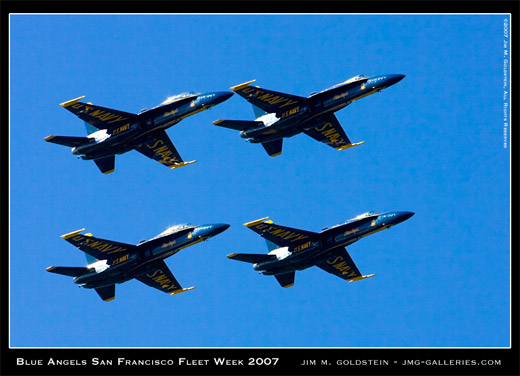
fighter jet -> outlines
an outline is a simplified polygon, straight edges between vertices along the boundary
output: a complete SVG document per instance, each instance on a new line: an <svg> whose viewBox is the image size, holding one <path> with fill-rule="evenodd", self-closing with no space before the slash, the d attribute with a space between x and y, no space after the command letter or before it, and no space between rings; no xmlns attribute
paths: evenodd
<svg viewBox="0 0 520 376"><path fill-rule="evenodd" d="M86 253L89 264L85 267L59 267L51 266L46 271L73 277L73 282L85 288L93 288L105 302L115 299L115 284L123 283L134 278L148 285L171 295L178 294L195 288L182 288L169 269L164 260L178 252L182 249L212 237L226 230L230 226L226 224L217 224L201 225L183 224L170 227L155 237L147 241L141 241L137 246L93 237L92 234L79 234L86 229L82 229L60 236L64 239Z"/></svg>
<svg viewBox="0 0 520 376"><path fill-rule="evenodd" d="M249 85L257 80L250 81L230 88L251 103L257 117L255 121L229 120L218 120L212 123L216 125L240 131L240 136L252 143L261 143L269 155L273 157L281 154L283 138L287 138L303 132L316 140L339 150L344 150L364 143L365 142L352 143L342 128L334 113L357 100L382 90L397 83L406 76L399 74L389 74L370 77L359 75L331 87L318 93L314 92L307 98L278 92Z"/></svg>
<svg viewBox="0 0 520 376"><path fill-rule="evenodd" d="M350 256L345 247L368 235L389 228L410 218L415 213L404 211L383 213L367 212L343 223L329 228L325 228L319 233L301 230L274 224L268 217L243 224L266 239L267 246L271 251L267 254L244 254L234 253L226 256L231 259L251 263L254 269L264 275L274 275L281 286L287 288L294 285L295 271L305 269L316 266L347 281L352 282L371 277L375 274L362 275Z"/></svg>
<svg viewBox="0 0 520 376"><path fill-rule="evenodd" d="M93 160L101 171L106 174L114 172L115 154L122 154L134 149L148 157L172 169L188 165L197 161L184 162L169 138L165 130L189 116L212 107L230 98L233 92L215 92L203 94L190 92L172 96L150 110L144 109L138 114L134 114L81 102L84 96L62 103L60 105L85 121L88 137L52 136L45 137L45 141L72 147L72 153L85 160Z"/></svg>

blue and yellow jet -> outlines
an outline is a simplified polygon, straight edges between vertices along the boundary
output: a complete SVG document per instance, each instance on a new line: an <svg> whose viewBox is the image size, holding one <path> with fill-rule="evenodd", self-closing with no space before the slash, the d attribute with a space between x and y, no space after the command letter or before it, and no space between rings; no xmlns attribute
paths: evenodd
<svg viewBox="0 0 520 376"><path fill-rule="evenodd" d="M205 94L195 93L182 93L168 98L159 105L149 110L143 110L138 114L134 114L81 102L84 96L60 104L84 121L87 129L88 137L52 136L45 137L45 141L72 147L72 153L86 160L93 160L101 171L106 174L113 172L115 164L115 154L122 154L134 149L148 157L172 169L184 166L196 161L184 162L169 138L165 130L189 116L212 107L230 98L233 92L214 92Z"/></svg>
<svg viewBox="0 0 520 376"><path fill-rule="evenodd" d="M231 259L251 263L255 270L265 275L274 275L282 287L289 287L294 286L295 272L316 266L347 281L352 282L371 277L375 274L362 275L350 256L345 247L368 235L389 228L410 218L415 213L406 211L381 213L369 212L360 215L342 224L327 228L318 233L282 226L275 224L266 217L261 219L243 224L247 227L265 238L267 245L270 250L269 254L244 254L234 253L226 256Z"/></svg>
<svg viewBox="0 0 520 376"><path fill-rule="evenodd" d="M406 76L399 74L390 74L371 77L360 75L318 93L313 93L307 98L278 92L249 85L256 81L254 80L230 88L251 103L257 117L255 121L217 120L213 124L240 131L240 136L252 143L261 143L269 155L274 157L281 154L283 138L291 137L302 132L315 139L338 150L343 150L363 143L351 143L334 114L354 101L382 90L397 83Z"/></svg>
<svg viewBox="0 0 520 376"><path fill-rule="evenodd" d="M115 284L123 283L134 278L148 285L171 295L177 294L194 288L182 288L169 269L164 260L185 248L219 234L228 228L229 224L218 224L200 225L184 224L170 227L155 237L147 241L143 241L136 245L127 244L93 237L91 233L82 235L83 229L66 234L61 237L86 253L89 264L85 267L48 267L46 271L73 277L75 283L85 288L93 288L105 302L115 299Z"/></svg>

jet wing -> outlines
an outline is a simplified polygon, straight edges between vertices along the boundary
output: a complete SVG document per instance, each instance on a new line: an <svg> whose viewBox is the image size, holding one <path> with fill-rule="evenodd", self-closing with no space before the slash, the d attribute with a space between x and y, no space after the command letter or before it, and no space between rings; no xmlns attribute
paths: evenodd
<svg viewBox="0 0 520 376"><path fill-rule="evenodd" d="M304 133L318 141L330 146L338 150L342 150L362 144L363 142L352 144L340 124L335 115L331 113L331 114L318 118L310 129L305 130Z"/></svg>
<svg viewBox="0 0 520 376"><path fill-rule="evenodd" d="M360 272L347 251L344 247L337 250L333 255L326 259L317 263L315 265L327 272L335 275L350 282L353 282L362 279L372 277L374 274L363 276Z"/></svg>
<svg viewBox="0 0 520 376"><path fill-rule="evenodd" d="M281 247L288 246L293 247L299 244L310 241L312 239L319 239L320 235L317 233L292 228L275 224L266 217L261 219L243 224L247 227L271 242Z"/></svg>
<svg viewBox="0 0 520 376"><path fill-rule="evenodd" d="M86 97L84 96L59 104L86 122L99 129L111 129L123 125L136 119L138 115L94 105L88 103L78 102L82 99Z"/></svg>
<svg viewBox="0 0 520 376"><path fill-rule="evenodd" d="M248 86L252 83L256 80L254 80L229 88L252 104L269 113L284 112L295 108L302 105L307 104L308 100L307 98L274 91L257 87Z"/></svg>
<svg viewBox="0 0 520 376"><path fill-rule="evenodd" d="M152 140L145 143L135 149L146 156L172 169L184 166L195 162L196 161L184 162L168 136L164 130L160 130Z"/></svg>
<svg viewBox="0 0 520 376"><path fill-rule="evenodd" d="M61 236L61 237L81 250L99 260L108 259L113 259L120 256L124 253L132 252L136 250L136 246L132 245L94 237L90 234L79 234L85 229L81 229Z"/></svg>
<svg viewBox="0 0 520 376"><path fill-rule="evenodd" d="M150 264L145 272L138 274L134 276L136 279L149 286L169 294L172 295L193 289L195 287L186 288L182 288L171 272L166 264L163 260L159 260Z"/></svg>

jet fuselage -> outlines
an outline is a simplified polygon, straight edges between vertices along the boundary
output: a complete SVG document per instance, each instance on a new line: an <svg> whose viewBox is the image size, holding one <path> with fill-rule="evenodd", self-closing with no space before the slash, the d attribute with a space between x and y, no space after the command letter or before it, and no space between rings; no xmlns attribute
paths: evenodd
<svg viewBox="0 0 520 376"><path fill-rule="evenodd" d="M130 121L125 117L110 113L110 109L100 114L103 119L109 119L113 127L110 132L106 129L101 129L89 135L90 142L72 148L72 153L86 160L91 160L128 152L145 143L154 140L156 136L155 132L166 129L176 124L185 118L212 107L230 98L234 94L230 92L213 92L204 94L188 94L185 98L181 98L171 102L167 100L160 105L150 110L144 110L136 117ZM77 103L73 105L89 107L82 103Z"/></svg>
<svg viewBox="0 0 520 376"><path fill-rule="evenodd" d="M415 213L404 211L377 214L373 213L367 213L346 222L346 223L325 229L320 234L320 239L312 240L306 243L300 244L293 248L280 252L284 257L254 264L252 268L266 275L271 275L287 273L299 270L303 270L315 265L316 263L326 259L337 249L341 247L345 247L359 240L364 237L385 229L389 228L410 218Z"/></svg>
<svg viewBox="0 0 520 376"><path fill-rule="evenodd" d="M226 224L195 225L188 225L173 232L173 227L167 230L161 234L147 241L139 243L135 251L123 252L118 252L117 258L106 260L99 260L87 266L88 270L87 272L78 276L74 277L74 282L85 288L98 288L125 282L134 278L134 276L147 271L149 265L158 260L163 260L177 253L182 249L212 237L222 232L230 226Z"/></svg>
<svg viewBox="0 0 520 376"><path fill-rule="evenodd" d="M395 84L404 78L405 76L401 74L389 74L385 75L374 76L367 79L362 77L358 79L354 78L318 93L309 95L307 105L289 106L282 108L276 113L270 113L255 119L264 123L260 125L241 131L240 136L252 143L263 143L293 136L316 126L315 120L320 116L337 111L345 107L354 101L380 91ZM290 104L289 99L286 104Z"/></svg>

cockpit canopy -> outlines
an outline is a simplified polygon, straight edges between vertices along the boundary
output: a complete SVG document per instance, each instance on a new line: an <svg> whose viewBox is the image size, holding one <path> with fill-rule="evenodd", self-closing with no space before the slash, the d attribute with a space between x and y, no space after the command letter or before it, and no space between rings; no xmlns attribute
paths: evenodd
<svg viewBox="0 0 520 376"><path fill-rule="evenodd" d="M201 94L202 93L189 92L185 92L183 93L182 93L175 95L169 97L158 106L160 106L172 103L182 99L191 97L195 97Z"/></svg>
<svg viewBox="0 0 520 376"><path fill-rule="evenodd" d="M347 84L365 79L369 78L367 77L369 76L361 75L357 75L341 83L337 84L322 91L323 92L342 86L346 84Z"/></svg>
<svg viewBox="0 0 520 376"><path fill-rule="evenodd" d="M363 79L368 78L368 76L364 75L361 74L353 77L344 82L343 84L345 84L362 80Z"/></svg>
<svg viewBox="0 0 520 376"><path fill-rule="evenodd" d="M364 213L357 216L349 220L348 221L348 222L361 219L364 218L377 215L380 214L373 211L369 211L369 212Z"/></svg>
<svg viewBox="0 0 520 376"><path fill-rule="evenodd" d="M151 239L155 239L163 236L172 234L180 231L186 229L194 228L197 226L189 223L184 223L186 224L180 224L171 226L153 238Z"/></svg>

